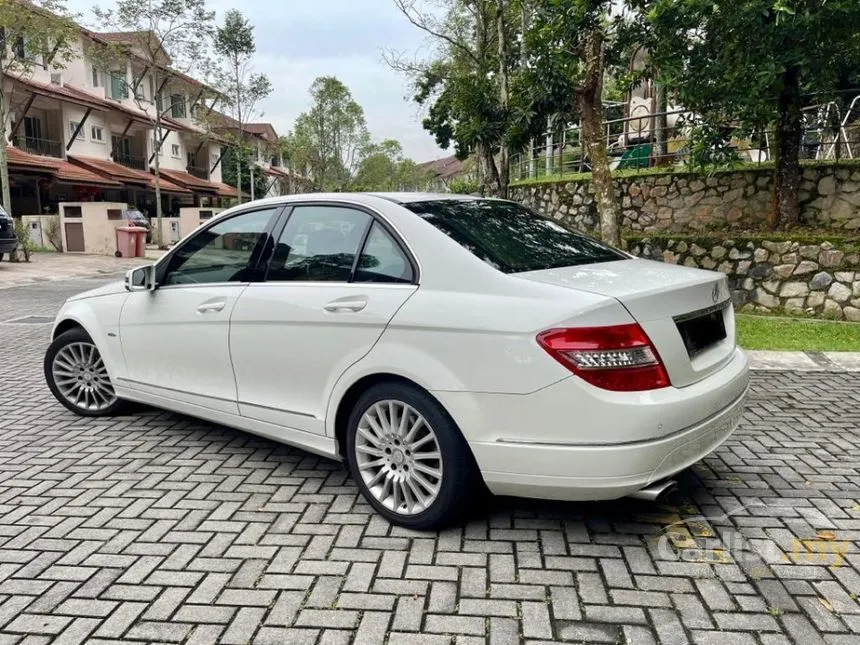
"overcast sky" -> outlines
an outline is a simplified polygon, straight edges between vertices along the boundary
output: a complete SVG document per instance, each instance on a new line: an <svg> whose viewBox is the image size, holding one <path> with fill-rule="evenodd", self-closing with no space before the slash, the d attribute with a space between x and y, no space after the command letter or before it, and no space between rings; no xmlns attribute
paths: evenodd
<svg viewBox="0 0 860 645"><path fill-rule="evenodd" d="M355 99L364 109L369 129L375 140L393 138L400 141L407 156L419 162L451 154L440 150L431 136L422 129L419 109L410 99L409 84L404 77L390 70L382 59L383 50L391 49L411 53L428 53L429 46L422 34L399 13L391 0L243 0L208 0L209 7L216 12L219 24L226 9L239 8L255 27L257 50L255 62L256 70L268 74L275 90L262 106L265 115L259 120L271 122L279 134L285 134L291 129L295 117L310 106L308 90L315 77L333 74L349 87ZM95 3L105 8L112 6L111 0L67 0L68 9L85 16L85 24L99 29L92 21L91 10Z"/></svg>

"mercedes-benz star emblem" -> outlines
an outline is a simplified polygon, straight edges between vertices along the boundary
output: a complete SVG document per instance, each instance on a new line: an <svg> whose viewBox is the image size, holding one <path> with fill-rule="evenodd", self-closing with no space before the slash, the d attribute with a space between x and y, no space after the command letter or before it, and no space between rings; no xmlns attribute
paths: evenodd
<svg viewBox="0 0 860 645"><path fill-rule="evenodd" d="M716 283L712 291L712 299L714 303L717 303L720 299L720 283Z"/></svg>

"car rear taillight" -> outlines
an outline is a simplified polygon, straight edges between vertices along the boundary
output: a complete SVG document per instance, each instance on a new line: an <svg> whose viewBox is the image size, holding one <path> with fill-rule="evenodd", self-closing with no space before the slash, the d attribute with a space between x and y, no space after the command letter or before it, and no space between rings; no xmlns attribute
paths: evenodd
<svg viewBox="0 0 860 645"><path fill-rule="evenodd" d="M613 326L551 329L539 334L536 339L540 346L559 362L584 380L600 388L615 391L641 391L663 388L670 385L668 375L658 353L642 328L635 323Z"/></svg>

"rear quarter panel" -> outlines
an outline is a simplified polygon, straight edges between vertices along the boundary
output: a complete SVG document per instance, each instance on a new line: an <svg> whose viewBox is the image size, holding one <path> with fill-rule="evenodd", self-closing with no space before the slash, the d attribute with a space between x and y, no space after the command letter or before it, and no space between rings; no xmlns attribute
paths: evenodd
<svg viewBox="0 0 860 645"><path fill-rule="evenodd" d="M528 394L570 377L571 373L544 352L534 339L540 331L565 324L598 325L618 324L632 321L629 314L615 299L543 285L533 284L512 288L510 296L457 292L420 288L397 313L372 350L343 374L332 389L326 416L327 434L334 433L335 412L345 392L360 379L375 374L392 374L409 379L429 391L474 392L513 394Z"/></svg>

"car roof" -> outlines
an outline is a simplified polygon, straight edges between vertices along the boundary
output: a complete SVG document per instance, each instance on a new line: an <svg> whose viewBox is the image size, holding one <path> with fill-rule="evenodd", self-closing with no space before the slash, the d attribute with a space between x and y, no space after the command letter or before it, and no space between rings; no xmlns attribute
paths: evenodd
<svg viewBox="0 0 860 645"><path fill-rule="evenodd" d="M371 192L366 194L382 198L400 204L430 201L440 201L444 200L461 201L469 201L483 199L481 196L460 194L444 193L414 192Z"/></svg>
<svg viewBox="0 0 860 645"><path fill-rule="evenodd" d="M270 206L303 201L307 202L324 201L342 201L370 205L374 199L382 199L391 203L402 205L413 203L432 201L466 201L489 200L493 198L459 194L422 192L339 192L335 193L306 193L265 198L243 203L242 206Z"/></svg>

